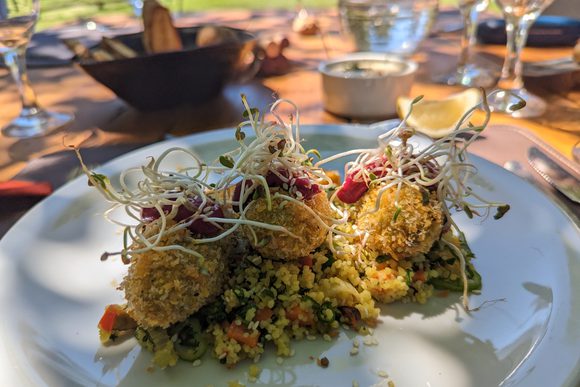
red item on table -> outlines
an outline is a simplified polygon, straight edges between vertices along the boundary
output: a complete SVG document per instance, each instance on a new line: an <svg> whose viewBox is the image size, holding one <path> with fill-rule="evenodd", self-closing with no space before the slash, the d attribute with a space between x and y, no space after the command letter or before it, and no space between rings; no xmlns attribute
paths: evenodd
<svg viewBox="0 0 580 387"><path fill-rule="evenodd" d="M21 180L12 180L4 182L0 182L0 197L32 196L48 196L53 192L51 184L47 182L19 181Z"/></svg>

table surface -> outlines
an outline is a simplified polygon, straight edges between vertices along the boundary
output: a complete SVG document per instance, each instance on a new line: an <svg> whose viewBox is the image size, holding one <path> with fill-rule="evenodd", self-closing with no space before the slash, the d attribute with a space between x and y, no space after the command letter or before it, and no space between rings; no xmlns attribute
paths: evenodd
<svg viewBox="0 0 580 387"><path fill-rule="evenodd" d="M334 11L323 11L318 14L322 35L302 36L292 32L290 27L293 14L286 11L263 11L230 10L203 13L181 18L177 22L178 26L205 23L217 23L251 30L264 38L278 34L286 35L292 44L284 53L293 63L292 71L285 75L258 79L244 85L229 86L221 97L197 107L183 107L153 112L139 112L117 99L112 92L92 79L76 66L30 69L29 76L43 106L52 109L71 112L77 117L71 126L42 137L23 140L0 137L0 182L12 178L30 161L47 154L64 150L64 144L81 144L85 147L125 144L144 144L162 140L167 134L182 135L216 128L236 126L241 117L240 93L245 93L254 106L265 106L273 101L274 95L292 100L300 107L301 123L343 123L348 121L323 110L320 77L316 69L321 60L340 56L351 49L338 34L338 20ZM580 140L580 77L578 73L526 80L528 88L542 95L549 103L549 108L544 116L531 120L517 119L501 114L492 114L491 124L510 124L530 130L570 159L572 145ZM432 35L413 58L420 64L420 70L411 93L431 99L442 98L462 89L431 83L432 76L452 70L455 65L459 47L459 34L455 32ZM0 125L6 124L20 109L15 85L5 69L0 69ZM480 46L476 48L474 60L499 72L505 50L502 46ZM526 48L523 53L523 61L536 61L571 56L571 48ZM119 25L136 23L124 16L106 18L107 22ZM460 21L457 16L439 20L439 26Z"/></svg>
<svg viewBox="0 0 580 387"><path fill-rule="evenodd" d="M160 140L168 133L180 135L216 128L234 126L240 120L241 104L238 99L241 92L245 93L255 106L265 106L273 101L273 95L292 100L299 106L303 123L339 123L348 121L323 111L322 94L317 66L321 60L342 55L348 48L338 33L338 21L334 12L326 11L318 16L323 36L301 36L290 31L292 13L284 11L265 11L229 10L198 14L178 20L178 24L189 25L204 23L218 23L251 30L263 37L279 34L287 36L292 44L284 53L294 64L292 71L286 75L253 80L250 84L228 87L222 97L195 108L184 107L154 112L138 112L116 98L112 92L73 66L30 70L29 76L43 106L53 109L75 113L76 121L68 128L37 139L20 140L0 137L0 181L8 180L15 175L31 160L48 153L63 150L63 143L81 143L89 147L129 143L148 143ZM549 108L544 116L533 120L516 119L500 114L493 114L491 123L514 124L534 132L569 158L572 145L580 139L580 80L578 74L529 80L527 86L548 100ZM433 75L450 71L455 66L459 43L459 35L442 33L428 39L414 58L420 65L420 71L411 92L412 95L423 95L427 98L441 98L460 90L460 88L434 84L430 81ZM0 125L4 125L18 113L19 105L16 89L10 76L3 69L0 73ZM474 60L499 71L505 49L498 46L478 46ZM548 49L526 48L522 54L525 61L543 60L571 56L571 49L563 48ZM124 17L110 18L106 21L119 24L136 23ZM458 23L448 18L438 23Z"/></svg>

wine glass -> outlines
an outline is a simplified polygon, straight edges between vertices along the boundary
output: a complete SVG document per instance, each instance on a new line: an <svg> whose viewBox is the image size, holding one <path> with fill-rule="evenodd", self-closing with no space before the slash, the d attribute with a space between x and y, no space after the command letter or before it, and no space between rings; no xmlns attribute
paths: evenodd
<svg viewBox="0 0 580 387"><path fill-rule="evenodd" d="M134 17L139 19L142 17L143 5L143 0L128 0L128 2L132 9L134 16Z"/></svg>
<svg viewBox="0 0 580 387"><path fill-rule="evenodd" d="M478 14L486 9L489 4L489 0L459 0L459 9L463 18L463 33L461 39L461 51L459 57L457 68L453 73L444 75L437 80L438 82L453 85L462 85L470 87L490 87L496 82L496 78L493 73L487 70L469 62L471 50L475 42L475 35L477 24Z"/></svg>
<svg viewBox="0 0 580 387"><path fill-rule="evenodd" d="M529 29L537 18L554 0L495 0L503 13L506 22L507 44L507 52L498 86L499 91L488 100L492 110L510 114L514 117L534 117L542 115L546 109L546 103L539 97L526 90L523 83L522 72L521 52L526 43ZM513 110L519 101L518 97L526 101L526 105L523 109Z"/></svg>
<svg viewBox="0 0 580 387"><path fill-rule="evenodd" d="M33 32L39 13L39 0L0 0L0 52L15 81L19 91L22 108L19 116L2 129L2 133L6 136L25 138L43 135L50 130L62 127L73 119L71 115L46 111L39 106L34 92L30 85L26 71L25 58L25 51Z"/></svg>

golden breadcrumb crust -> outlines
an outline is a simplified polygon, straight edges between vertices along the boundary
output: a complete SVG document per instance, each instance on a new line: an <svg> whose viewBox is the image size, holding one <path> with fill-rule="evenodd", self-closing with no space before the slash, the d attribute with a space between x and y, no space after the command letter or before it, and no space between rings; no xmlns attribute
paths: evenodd
<svg viewBox="0 0 580 387"><path fill-rule="evenodd" d="M399 193L398 204L401 210L394 220L397 209L394 202L396 186L385 191L382 197L378 211L374 211L380 187L372 187L362 198L357 209L356 224L359 229L370 233L365 245L379 254L386 254L397 260L418 254L427 253L441 234L443 218L441 206L434 193L430 193L428 202L424 204L424 198L419 188L403 185Z"/></svg>
<svg viewBox="0 0 580 387"><path fill-rule="evenodd" d="M243 231L253 248L266 258L293 260L307 255L323 243L327 235L327 231L316 217L310 212L299 204L277 197L272 200L272 210L268 211L266 198L258 198L251 203L246 215L247 219L282 226L300 238L296 238L284 233L257 227L252 227L256 237L255 239L248 225L243 227ZM318 214L324 221L324 217L332 217L333 213L325 192L320 192L309 200L303 202Z"/></svg>
<svg viewBox="0 0 580 387"><path fill-rule="evenodd" d="M128 313L143 327L161 327L165 328L172 324L183 320L219 295L225 282L229 252L226 243L196 244L191 243L188 230L181 230L173 234L164 236L161 241L160 246L164 246L176 244L199 252L204 258L203 260L186 252L172 249L167 251L149 251L134 255L126 276L120 286L125 292L125 296L128 302ZM148 226L147 233L157 232L158 228L156 223Z"/></svg>

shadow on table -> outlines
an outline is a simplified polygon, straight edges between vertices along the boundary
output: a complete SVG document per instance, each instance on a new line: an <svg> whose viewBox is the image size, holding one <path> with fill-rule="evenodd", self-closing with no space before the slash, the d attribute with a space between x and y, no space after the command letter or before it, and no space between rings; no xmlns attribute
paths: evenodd
<svg viewBox="0 0 580 387"><path fill-rule="evenodd" d="M75 116L74 121L69 125L51 132L44 136L25 139L21 139L11 144L8 148L8 152L11 162L24 162L35 159L44 155L63 150L65 144L78 144L85 141L94 135L95 130L106 125L106 122L112 120L124 110L124 106L122 102L118 100L110 100L97 102L86 98L72 98L68 100L59 101L50 109L61 111L72 112Z"/></svg>
<svg viewBox="0 0 580 387"><path fill-rule="evenodd" d="M140 135L165 134L180 136L220 128L237 126L243 118L244 107L241 102L241 94L246 95L249 104L262 110L266 108L275 100L274 91L262 85L259 81L255 80L250 83L241 85L228 85L221 95L198 106L184 105L169 109L145 112L128 107L117 117L102 126L102 130L106 132L124 132L131 131Z"/></svg>
<svg viewBox="0 0 580 387"><path fill-rule="evenodd" d="M92 147L97 146L119 144L143 144L156 142L165 138L168 133L179 136L224 127L234 127L241 121L244 108L241 102L241 95L245 93L250 104L264 110L275 100L274 91L264 86L257 80L248 84L228 86L222 95L198 106L184 105L169 109L145 112L136 110L117 98L98 102L87 98L72 97L66 100L58 101L55 108L74 113L76 118L70 126L56 130L46 136L20 140L13 143L8 149L11 162L24 162L65 149L64 145L74 144ZM59 76L54 76L54 82L58 81Z"/></svg>
<svg viewBox="0 0 580 387"><path fill-rule="evenodd" d="M274 91L255 81L244 85L230 85L221 96L199 106L183 106L165 110L150 112L141 112L130 107L118 99L96 102L86 99L71 99L59 102L59 106L69 107L68 111L74 111L77 117L74 123L69 127L58 130L47 136L16 141L7 149L12 162L28 162L27 166L13 179L32 181L48 181L56 189L79 174L79 164L74 152L65 148L68 144L81 145L84 160L89 167L95 167L123 154L148 144L164 139L167 134L180 136L208 130L226 127L235 127L242 119L243 108L240 95L245 93L251 106L266 110L275 99ZM41 198L13 197L0 200L0 236Z"/></svg>

